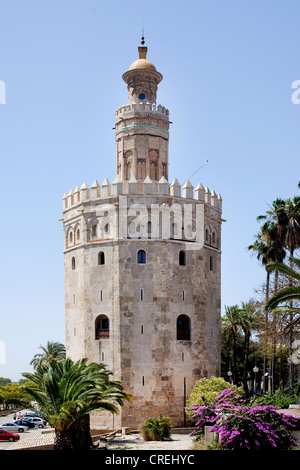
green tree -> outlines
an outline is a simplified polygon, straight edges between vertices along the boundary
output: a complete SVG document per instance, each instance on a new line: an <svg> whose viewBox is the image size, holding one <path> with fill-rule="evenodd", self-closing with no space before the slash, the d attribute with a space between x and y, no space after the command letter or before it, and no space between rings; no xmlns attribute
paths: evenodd
<svg viewBox="0 0 300 470"><path fill-rule="evenodd" d="M56 358L60 358L64 359L66 355L65 347L62 343L56 342L48 341L46 345L47 346L44 346L40 345L40 349L44 352L35 355L30 363L32 366L33 364L34 369L36 369L40 366L45 364L47 365L51 360Z"/></svg>
<svg viewBox="0 0 300 470"><path fill-rule="evenodd" d="M34 373L23 373L23 376L32 381L23 387L37 405L38 410L44 418L55 430L55 442L54 449L58 450L73 449L87 449L91 447L92 443L89 431L89 414L94 411L101 410L106 410L114 413L118 413L118 405L122 406L124 400L131 397L124 392L121 382L110 380L111 372L107 370L103 364L87 363L87 358L74 362L69 359L56 358L48 361L47 365L41 364Z"/></svg>
<svg viewBox="0 0 300 470"><path fill-rule="evenodd" d="M221 317L222 325L222 330L230 336L232 340L233 367L233 383L236 384L237 378L237 343L236 345L237 337L237 333L240 327L240 309L238 305L232 306L225 306L225 316Z"/></svg>
<svg viewBox="0 0 300 470"><path fill-rule="evenodd" d="M244 335L244 363L243 380L243 384L246 395L249 393L248 388L247 380L248 366L248 362L250 346L250 339L252 332L256 329L259 324L259 319L258 315L256 311L256 303L254 299L251 299L247 302L242 302L241 305L239 319L239 325L243 331Z"/></svg>
<svg viewBox="0 0 300 470"><path fill-rule="evenodd" d="M290 260L295 267L295 269L284 263L280 263L272 262L268 264L268 269L271 271L276 270L297 282L299 284L284 288L273 294L265 304L265 311L271 311L277 309L281 304L286 303L292 301L300 301L300 287L299 283L300 279L300 272L295 270L296 268L300 269L300 259L298 258L291 257ZM291 309L287 306L281 308L279 312L285 311L289 311L299 313L299 308L294 307Z"/></svg>

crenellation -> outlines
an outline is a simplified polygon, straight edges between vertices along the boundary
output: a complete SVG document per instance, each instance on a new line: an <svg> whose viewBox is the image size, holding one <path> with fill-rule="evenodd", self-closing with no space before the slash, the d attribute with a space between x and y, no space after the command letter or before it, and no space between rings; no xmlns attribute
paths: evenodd
<svg viewBox="0 0 300 470"><path fill-rule="evenodd" d="M101 192L100 185L99 185L97 180L94 180L93 184L92 184L90 189L91 199L93 200L97 199L101 197Z"/></svg>
<svg viewBox="0 0 300 470"><path fill-rule="evenodd" d="M112 184L112 186L106 177L100 187L96 178L90 187L84 182L80 188L77 184L75 190L71 189L67 195L66 191L63 196L63 211L67 210L79 204L114 197L125 194L132 195L141 196L145 195L170 196L178 198L191 199L195 201L204 202L218 210L222 210L222 199L220 193L216 194L214 190L210 191L208 187L203 187L202 182L196 186L194 195L194 187L188 179L182 187L176 177L170 185L167 180L163 175L158 182L155 182L148 176L143 180L141 190L135 176L131 175L130 181L125 182L117 175Z"/></svg>
<svg viewBox="0 0 300 470"><path fill-rule="evenodd" d="M194 188L192 184L191 184L189 180L187 180L183 186L182 190L183 198L193 199L193 192Z"/></svg>
<svg viewBox="0 0 300 470"><path fill-rule="evenodd" d="M181 186L177 178L174 178L174 179L170 186L170 195L172 196L181 197Z"/></svg>
<svg viewBox="0 0 300 470"><path fill-rule="evenodd" d="M105 198L110 197L111 195L111 185L107 178L105 178L103 182L101 188L102 186L102 197Z"/></svg>
<svg viewBox="0 0 300 470"><path fill-rule="evenodd" d="M207 204L211 204L211 194L209 189L206 185L205 190L205 201Z"/></svg>
<svg viewBox="0 0 300 470"><path fill-rule="evenodd" d="M165 107L160 104L157 107L155 103L152 103L152 104L148 101L145 103L141 101L137 103L135 102L130 103L132 104L123 105L116 110L116 117L118 117L125 114L134 113L137 111L142 112L144 111L151 112L159 114L163 114L165 116L169 116L169 110Z"/></svg>
<svg viewBox="0 0 300 470"><path fill-rule="evenodd" d="M84 202L90 199L90 189L85 182L84 182L80 188L80 198L82 202Z"/></svg>

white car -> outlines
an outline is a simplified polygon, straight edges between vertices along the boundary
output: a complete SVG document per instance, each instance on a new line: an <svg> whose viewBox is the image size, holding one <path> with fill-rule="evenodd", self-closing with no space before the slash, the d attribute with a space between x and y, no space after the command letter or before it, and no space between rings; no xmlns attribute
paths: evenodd
<svg viewBox="0 0 300 470"><path fill-rule="evenodd" d="M46 426L46 421L41 418L35 417L27 417L26 415L26 420L30 422L35 424L38 428L44 428L45 424Z"/></svg>
<svg viewBox="0 0 300 470"><path fill-rule="evenodd" d="M20 433L28 430L30 428L28 427L23 425L19 425L14 423L8 422L0 424L0 429L2 429L8 432L16 433L20 432Z"/></svg>

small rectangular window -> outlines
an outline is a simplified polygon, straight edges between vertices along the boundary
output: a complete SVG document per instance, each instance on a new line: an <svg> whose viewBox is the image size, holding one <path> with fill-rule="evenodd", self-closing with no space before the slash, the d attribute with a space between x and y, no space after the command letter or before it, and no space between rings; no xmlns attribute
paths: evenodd
<svg viewBox="0 0 300 470"><path fill-rule="evenodd" d="M143 301L143 289L141 289L140 292L140 300Z"/></svg>
<svg viewBox="0 0 300 470"><path fill-rule="evenodd" d="M142 384L144 387L144 376L142 376Z"/></svg>
<svg viewBox="0 0 300 470"><path fill-rule="evenodd" d="M141 333L142 335L144 331L143 326L142 324L141 326Z"/></svg>
<svg viewBox="0 0 300 470"><path fill-rule="evenodd" d="M102 289L100 292L100 301L104 300L103 299Z"/></svg>
<svg viewBox="0 0 300 470"><path fill-rule="evenodd" d="M184 360L184 353L182 353L182 363Z"/></svg>
<svg viewBox="0 0 300 470"><path fill-rule="evenodd" d="M185 299L185 293L183 289L182 294L182 301L186 300Z"/></svg>

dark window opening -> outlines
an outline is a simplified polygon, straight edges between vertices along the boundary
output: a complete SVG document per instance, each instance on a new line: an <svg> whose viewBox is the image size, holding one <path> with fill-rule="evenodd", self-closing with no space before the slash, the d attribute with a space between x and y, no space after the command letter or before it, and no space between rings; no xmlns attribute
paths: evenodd
<svg viewBox="0 0 300 470"><path fill-rule="evenodd" d="M96 318L95 325L95 338L96 340L103 339L109 339L109 320L107 316L105 315L101 315Z"/></svg>
<svg viewBox="0 0 300 470"><path fill-rule="evenodd" d="M186 252L183 250L182 249L179 253L179 265L181 265L185 266L186 264Z"/></svg>
<svg viewBox="0 0 300 470"><path fill-rule="evenodd" d="M146 252L143 250L139 250L137 256L137 262L141 264L145 264L146 262Z"/></svg>
<svg viewBox="0 0 300 470"><path fill-rule="evenodd" d="M98 255L98 265L104 265L105 263L105 256L104 252L99 252Z"/></svg>
<svg viewBox="0 0 300 470"><path fill-rule="evenodd" d="M180 315L177 319L177 340L190 340L191 338L191 322L189 317L185 315Z"/></svg>

